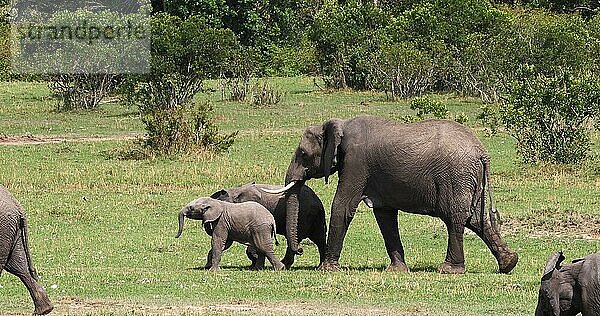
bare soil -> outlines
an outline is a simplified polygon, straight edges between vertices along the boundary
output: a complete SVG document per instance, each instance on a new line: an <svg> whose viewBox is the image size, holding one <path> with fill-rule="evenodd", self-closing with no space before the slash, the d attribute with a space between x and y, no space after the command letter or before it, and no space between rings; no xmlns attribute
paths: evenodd
<svg viewBox="0 0 600 316"><path fill-rule="evenodd" d="M133 315L203 315L207 314L214 315L365 315L369 316L382 315L398 315L402 316L413 315L419 316L428 315L426 311L415 310L401 312L375 307L349 307L310 303L295 303L287 302L277 303L235 302L221 304L189 305L177 303L170 305L159 305L135 303L126 301L108 300L87 300L71 297L65 297L54 303L55 307L51 315L84 315L103 314L120 315L124 314Z"/></svg>
<svg viewBox="0 0 600 316"><path fill-rule="evenodd" d="M0 145L11 146L27 145L48 144L71 142L94 142L111 141L134 140L139 138L143 136L136 134L129 135L122 135L98 137L63 137L59 136L55 137L40 137L28 135L24 136L4 136L0 135Z"/></svg>
<svg viewBox="0 0 600 316"><path fill-rule="evenodd" d="M506 219L502 226L502 231L509 234L524 233L534 236L544 237L547 236L559 236L584 239L600 239L600 217L571 210L566 210L547 209L519 218Z"/></svg>

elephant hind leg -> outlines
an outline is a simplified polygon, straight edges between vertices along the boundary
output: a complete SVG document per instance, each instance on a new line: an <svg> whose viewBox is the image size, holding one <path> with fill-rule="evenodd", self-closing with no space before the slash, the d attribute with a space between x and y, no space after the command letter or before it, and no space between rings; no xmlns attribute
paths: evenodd
<svg viewBox="0 0 600 316"><path fill-rule="evenodd" d="M28 290L31 296L35 306L34 314L43 315L50 313L53 309L53 307L44 288L39 284L31 273L27 256L26 251L29 251L24 246L21 239L16 245L11 254L4 268L8 272L18 277L24 284Z"/></svg>
<svg viewBox="0 0 600 316"><path fill-rule="evenodd" d="M499 233L495 230L493 228L488 221L482 220L473 216L467 223L467 227L478 235L484 242L490 250L498 262L500 273L509 273L516 265L518 261L518 254L510 249L502 239Z"/></svg>
<svg viewBox="0 0 600 316"><path fill-rule="evenodd" d="M465 272L464 247L463 239L464 233L464 224L460 222L455 222L447 220L444 220L448 233L448 241L446 257L444 262L438 270L439 273L448 274L461 274Z"/></svg>
<svg viewBox="0 0 600 316"><path fill-rule="evenodd" d="M249 245L246 250L246 254L248 257L252 262L252 263L249 269L258 271L264 269L265 257L264 255L257 250L254 246L250 245Z"/></svg>
<svg viewBox="0 0 600 316"><path fill-rule="evenodd" d="M262 255L264 263L264 257L266 257L269 261L275 270L281 270L285 269L285 265L275 257L274 252L271 231L270 227L258 230L253 233L253 245L257 250L259 254L259 259Z"/></svg>

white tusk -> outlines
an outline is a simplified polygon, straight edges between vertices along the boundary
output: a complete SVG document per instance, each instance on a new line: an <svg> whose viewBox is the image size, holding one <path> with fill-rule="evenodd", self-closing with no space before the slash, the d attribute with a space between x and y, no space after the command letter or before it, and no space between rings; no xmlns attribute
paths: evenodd
<svg viewBox="0 0 600 316"><path fill-rule="evenodd" d="M274 194L279 194L285 192L291 188L296 184L296 181L292 181L286 186L280 189L271 190L269 189L262 189L261 187L261 190L267 193Z"/></svg>

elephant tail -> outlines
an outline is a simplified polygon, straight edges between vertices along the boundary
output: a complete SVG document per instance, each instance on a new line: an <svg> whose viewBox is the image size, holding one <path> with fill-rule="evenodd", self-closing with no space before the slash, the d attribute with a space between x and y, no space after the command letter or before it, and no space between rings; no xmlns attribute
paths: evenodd
<svg viewBox="0 0 600 316"><path fill-rule="evenodd" d="M275 245L278 246L279 246L279 243L276 236L276 225L274 221L272 224L272 237L273 237L275 241Z"/></svg>
<svg viewBox="0 0 600 316"><path fill-rule="evenodd" d="M22 238L24 249L29 270L30 273L33 278L37 281L39 281L39 279L36 271L33 265L30 253L30 251L28 243L28 232L27 223L26 219L24 215L22 215L20 221L21 238Z"/></svg>
<svg viewBox="0 0 600 316"><path fill-rule="evenodd" d="M490 205L488 209L488 214L492 228L498 232L500 231L499 224L501 221L500 215L494 205L493 195L492 190L490 183L490 162L489 157L485 156L481 158L483 169L483 178L481 198L482 198L481 209L481 216L484 217L485 216L486 188L489 197Z"/></svg>

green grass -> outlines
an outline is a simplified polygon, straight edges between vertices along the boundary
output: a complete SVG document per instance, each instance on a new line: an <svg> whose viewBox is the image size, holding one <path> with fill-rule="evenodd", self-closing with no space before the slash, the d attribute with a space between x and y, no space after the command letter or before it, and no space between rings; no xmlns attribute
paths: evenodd
<svg viewBox="0 0 600 316"><path fill-rule="evenodd" d="M175 239L177 211L192 198L210 194L218 189L252 182L281 183L292 153L304 128L332 117L346 118L364 113L396 118L411 113L407 102L384 102L384 96L378 93L324 92L314 86L311 78L290 78L276 81L287 93L284 103L267 109L258 109L248 104L219 101L217 92L197 97L213 99L219 123L224 131L241 130L231 151L211 159L205 156L184 157L178 160L124 161L109 159L107 153L127 145L127 141L84 142L0 147L0 182L7 186L27 209L30 227L30 244L37 269L59 313L90 313L94 315L144 313L143 306L181 306L182 313L193 314L184 306L212 306L220 304L248 304L259 307L259 315L276 306L290 306L285 314L362 314L377 308L389 314L472 315L531 315L535 307L540 273L550 252L563 249L569 260L599 250L600 223L594 221L600 201L600 169L596 158L579 166L525 166L519 163L512 140L504 134L486 138L474 118L480 105L475 100L441 96L434 96L447 103L452 113L465 112L492 156L492 178L496 203L505 220L504 235L509 245L519 252L521 260L511 275L499 275L494 259L481 240L472 234L465 235L467 274L457 276L440 275L434 271L444 258L446 247L446 230L439 219L400 213L400 229L411 274L384 272L388 259L372 213L361 205L346 238L340 262L345 271L333 273L313 271L319 257L314 246L304 244L305 254L297 259L291 272L252 272L245 269L248 263L242 246L237 245L224 253L221 272L214 273L193 269L204 265L210 240L197 222L187 220L182 237ZM44 85L28 83L1 83L0 88L0 134L15 136L31 134L38 137L124 136L144 133L134 109L117 104L105 104L98 111L69 113L53 113L54 102ZM19 280L4 272L0 278L0 313L30 313L32 309L30 298ZM334 195L336 179L335 175L327 186L320 180L309 181L328 209ZM82 302L95 307L84 312L68 309L69 302ZM594 156L599 156L598 138L595 134ZM283 242L276 250L279 257L283 256L285 247Z"/></svg>

